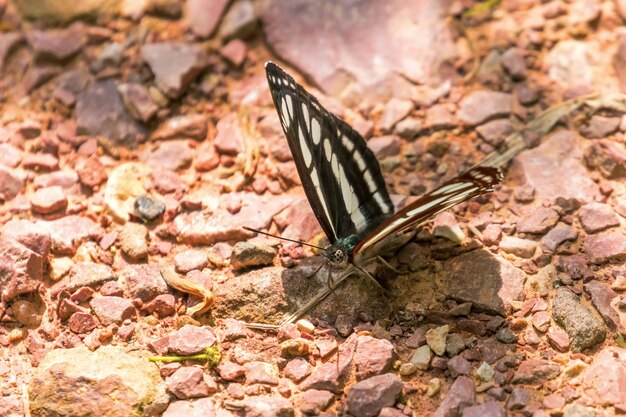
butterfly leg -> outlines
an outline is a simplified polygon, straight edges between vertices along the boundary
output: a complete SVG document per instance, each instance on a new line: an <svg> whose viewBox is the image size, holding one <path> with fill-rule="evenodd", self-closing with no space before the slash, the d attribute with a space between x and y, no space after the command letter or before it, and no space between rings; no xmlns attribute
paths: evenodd
<svg viewBox="0 0 626 417"><path fill-rule="evenodd" d="M400 275L404 275L402 273L390 264L385 259L380 256L378 256L375 258L385 266L394 272Z"/></svg>

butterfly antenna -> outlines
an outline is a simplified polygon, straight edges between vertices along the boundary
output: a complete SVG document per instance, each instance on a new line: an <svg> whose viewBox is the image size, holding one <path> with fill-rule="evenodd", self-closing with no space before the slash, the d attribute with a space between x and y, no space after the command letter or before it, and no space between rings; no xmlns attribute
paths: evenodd
<svg viewBox="0 0 626 417"><path fill-rule="evenodd" d="M326 249L315 245L296 240L282 237L265 232L264 232L260 230L245 226L242 226L242 228L248 231L255 232L261 234L278 239L300 244L306 246L312 247L322 251L326 251Z"/></svg>

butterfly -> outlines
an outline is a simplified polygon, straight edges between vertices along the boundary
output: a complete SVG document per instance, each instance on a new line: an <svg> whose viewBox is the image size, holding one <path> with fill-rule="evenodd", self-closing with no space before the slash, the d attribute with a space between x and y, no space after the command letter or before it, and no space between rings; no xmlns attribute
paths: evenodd
<svg viewBox="0 0 626 417"><path fill-rule="evenodd" d="M476 166L466 171L396 212L385 183L378 161L362 136L348 124L322 106L319 101L276 64L268 61L265 66L270 92L307 198L314 213L330 243L322 252L332 268L341 268L345 271L337 281L358 271L374 279L364 268L369 263L407 243L412 237L416 228L431 216L474 197L491 191L503 179L500 170L494 167Z"/></svg>

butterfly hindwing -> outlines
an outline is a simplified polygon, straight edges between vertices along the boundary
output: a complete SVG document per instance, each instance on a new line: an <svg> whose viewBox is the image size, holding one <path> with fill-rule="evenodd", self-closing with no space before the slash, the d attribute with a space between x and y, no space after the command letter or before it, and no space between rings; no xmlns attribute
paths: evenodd
<svg viewBox="0 0 626 417"><path fill-rule="evenodd" d="M494 186L502 181L502 174L498 168L477 166L448 181L441 186L421 197L387 219L368 235L355 247L353 254L355 258L368 259L377 255L380 250L385 246L387 240L391 240L404 233L415 228L432 216L479 195L492 191Z"/></svg>
<svg viewBox="0 0 626 417"><path fill-rule="evenodd" d="M339 239L357 234L363 235L375 228L393 213L393 205L389 197L377 160L360 135L346 123L323 108L316 98L304 90L294 79L273 63L267 62L266 71L271 94L308 200L319 222L331 243Z"/></svg>

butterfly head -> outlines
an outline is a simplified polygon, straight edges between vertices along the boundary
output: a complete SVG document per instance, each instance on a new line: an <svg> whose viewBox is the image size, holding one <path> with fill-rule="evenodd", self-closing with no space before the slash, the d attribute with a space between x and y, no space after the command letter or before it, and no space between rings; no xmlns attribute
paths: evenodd
<svg viewBox="0 0 626 417"><path fill-rule="evenodd" d="M330 263L333 267L343 267L347 266L350 257L348 248L340 243L341 242L336 242L326 248L325 257Z"/></svg>

